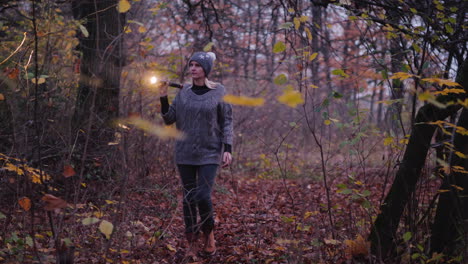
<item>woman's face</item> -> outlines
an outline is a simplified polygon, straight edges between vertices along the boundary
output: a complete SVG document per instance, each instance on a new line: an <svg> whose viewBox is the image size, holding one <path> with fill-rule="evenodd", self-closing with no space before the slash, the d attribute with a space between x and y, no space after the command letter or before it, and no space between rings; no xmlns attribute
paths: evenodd
<svg viewBox="0 0 468 264"><path fill-rule="evenodd" d="M189 69L193 80L194 79L203 79L205 78L205 74L203 69L199 63L195 61L191 61L189 64Z"/></svg>

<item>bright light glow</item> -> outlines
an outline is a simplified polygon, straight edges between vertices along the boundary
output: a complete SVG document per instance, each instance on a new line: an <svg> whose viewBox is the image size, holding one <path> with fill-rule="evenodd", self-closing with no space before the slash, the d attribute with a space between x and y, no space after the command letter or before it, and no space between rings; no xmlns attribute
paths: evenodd
<svg viewBox="0 0 468 264"><path fill-rule="evenodd" d="M152 84L156 84L158 80L157 77L153 76L150 78L150 83Z"/></svg>

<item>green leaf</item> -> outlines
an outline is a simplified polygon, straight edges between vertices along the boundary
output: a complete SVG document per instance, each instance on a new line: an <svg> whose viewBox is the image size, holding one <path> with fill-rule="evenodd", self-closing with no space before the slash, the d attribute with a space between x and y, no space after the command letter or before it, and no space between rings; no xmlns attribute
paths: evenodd
<svg viewBox="0 0 468 264"><path fill-rule="evenodd" d="M274 83L277 85L283 85L287 83L288 79L286 75L285 74L281 74L277 76L274 79Z"/></svg>
<svg viewBox="0 0 468 264"><path fill-rule="evenodd" d="M448 33L453 34L454 32L454 31L453 27L449 24L445 24L445 28Z"/></svg>
<svg viewBox="0 0 468 264"><path fill-rule="evenodd" d="M343 183L339 183L341 184L337 184L336 187L339 189L343 189L347 188L347 185Z"/></svg>
<svg viewBox="0 0 468 264"><path fill-rule="evenodd" d="M411 259L415 260L416 259L420 257L420 254L418 253L414 253L413 255L412 253Z"/></svg>
<svg viewBox="0 0 468 264"><path fill-rule="evenodd" d="M0 219L4 219L7 217L2 213L0 211Z"/></svg>
<svg viewBox="0 0 468 264"><path fill-rule="evenodd" d="M403 236L404 241L407 242L412 238L412 233L410 232L406 232Z"/></svg>
<svg viewBox="0 0 468 264"><path fill-rule="evenodd" d="M66 238L62 239L62 240L65 244L68 248L69 247L73 245L73 243L70 238Z"/></svg>
<svg viewBox="0 0 468 264"><path fill-rule="evenodd" d="M291 22L285 22L287 23L283 23L282 26L281 24L279 28L282 29L288 29L292 27L293 25L293 23Z"/></svg>
<svg viewBox="0 0 468 264"><path fill-rule="evenodd" d="M93 217L90 217L82 219L82 224L85 225L89 225L97 223L101 220L100 219Z"/></svg>
<svg viewBox="0 0 468 264"><path fill-rule="evenodd" d="M280 42L275 43L274 47L273 48L273 52L276 53L280 53L286 50L286 46L284 42L278 41Z"/></svg>
<svg viewBox="0 0 468 264"><path fill-rule="evenodd" d="M112 234L113 230L113 224L103 219L99 226L99 230L105 235L107 239L110 239L110 235Z"/></svg>
<svg viewBox="0 0 468 264"><path fill-rule="evenodd" d="M349 76L349 75L345 73L343 69L336 69L330 72L334 75L340 76L344 78L350 77Z"/></svg>
<svg viewBox="0 0 468 264"><path fill-rule="evenodd" d="M342 98L343 96L341 93L334 91L332 93L333 98L338 99Z"/></svg>
<svg viewBox="0 0 468 264"><path fill-rule="evenodd" d="M371 205L369 201L368 200L364 200L361 202L361 206L366 209L372 208L371 207Z"/></svg>
<svg viewBox="0 0 468 264"><path fill-rule="evenodd" d="M371 193L369 190L365 190L363 191L362 191L361 195L365 197L369 196Z"/></svg>
<svg viewBox="0 0 468 264"><path fill-rule="evenodd" d="M351 194L352 192L352 190L350 189L341 189L343 190L339 190L336 192L343 194Z"/></svg>

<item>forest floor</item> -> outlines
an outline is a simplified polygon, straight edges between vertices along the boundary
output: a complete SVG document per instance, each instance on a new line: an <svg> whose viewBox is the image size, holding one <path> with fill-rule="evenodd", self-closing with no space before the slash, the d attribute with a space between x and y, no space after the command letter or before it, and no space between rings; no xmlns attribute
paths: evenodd
<svg viewBox="0 0 468 264"><path fill-rule="evenodd" d="M346 260L352 255L356 256L367 254L368 245L362 238L367 236L370 225L377 212L384 191L391 182L381 171L376 170L352 177L346 174L330 175L328 181L329 189L328 196L323 180L311 179L262 179L258 177L225 173L218 177L213 195L216 219L215 236L217 243L217 254L211 258L184 259L185 246L178 180L174 178L163 184L147 184L141 187L128 189L126 193L117 193L113 196L69 207L51 214L56 234L60 233L63 244L74 244L74 263L270 263L352 263ZM9 263L54 263L55 256L54 241L49 218L43 211L36 210L33 230L28 227L30 215L16 205L15 211L0 221L5 223L0 254L0 262ZM31 241L31 233L35 236L34 245ZM109 222L113 227L109 233ZM104 185L93 190L107 187ZM113 235L106 238L106 233Z"/></svg>

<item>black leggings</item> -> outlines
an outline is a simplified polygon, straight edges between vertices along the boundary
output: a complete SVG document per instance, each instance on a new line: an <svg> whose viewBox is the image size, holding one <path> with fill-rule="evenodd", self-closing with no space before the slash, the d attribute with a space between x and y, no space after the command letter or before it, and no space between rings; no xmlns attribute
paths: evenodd
<svg viewBox="0 0 468 264"><path fill-rule="evenodd" d="M196 233L201 229L203 232L208 233L214 228L213 208L211 198L212 189L218 166L217 164L197 165L190 165L178 164L177 166L180 174L183 186L183 210L185 226L185 233ZM197 208L200 215L200 223L197 224Z"/></svg>

